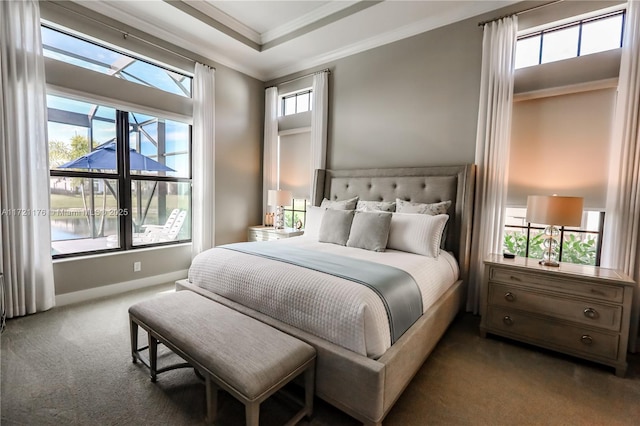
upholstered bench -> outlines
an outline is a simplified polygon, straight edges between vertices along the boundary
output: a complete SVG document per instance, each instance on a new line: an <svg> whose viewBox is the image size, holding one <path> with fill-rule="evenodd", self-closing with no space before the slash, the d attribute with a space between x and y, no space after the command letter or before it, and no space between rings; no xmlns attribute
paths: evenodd
<svg viewBox="0 0 640 426"><path fill-rule="evenodd" d="M246 425L258 425L260 404L295 377L304 373L305 395L304 406L291 421L292 425L313 412L315 349L309 345L261 322L190 291L179 291L137 303L129 308L131 331L131 347L133 362L140 360L150 368L151 381L155 381L158 373L166 370L157 370L157 346L160 341L189 363L205 378L206 388L207 422L214 422L216 415L217 392L220 387L245 404ZM140 352L146 348L138 348L138 325L148 332L148 361Z"/></svg>

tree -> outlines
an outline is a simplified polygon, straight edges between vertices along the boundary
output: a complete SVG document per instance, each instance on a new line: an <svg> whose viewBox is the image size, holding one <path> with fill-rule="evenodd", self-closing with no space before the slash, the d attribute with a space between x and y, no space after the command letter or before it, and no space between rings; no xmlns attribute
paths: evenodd
<svg viewBox="0 0 640 426"><path fill-rule="evenodd" d="M71 150L67 143L60 141L49 141L49 160L51 168L55 168L69 161L73 158L71 154Z"/></svg>
<svg viewBox="0 0 640 426"><path fill-rule="evenodd" d="M71 159L75 159L80 157L89 153L89 142L88 138L82 135L77 134L71 138L71 146L70 151Z"/></svg>

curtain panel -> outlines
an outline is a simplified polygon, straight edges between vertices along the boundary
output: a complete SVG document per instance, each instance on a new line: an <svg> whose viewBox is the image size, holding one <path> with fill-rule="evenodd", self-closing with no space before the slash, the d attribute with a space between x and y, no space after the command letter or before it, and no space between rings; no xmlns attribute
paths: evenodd
<svg viewBox="0 0 640 426"><path fill-rule="evenodd" d="M263 221L266 214L269 210L267 195L269 190L279 189L279 173L278 175L279 165L278 126L278 88L274 86L266 89L265 94L265 113L264 136L263 171Z"/></svg>
<svg viewBox="0 0 640 426"><path fill-rule="evenodd" d="M627 5L617 99L613 125L609 169L609 179L605 225L603 236L602 266L618 269L637 281L640 277L640 118L640 1L629 1ZM634 291L634 305L632 311L629 344L630 350L635 352L637 348L639 323L640 291Z"/></svg>
<svg viewBox="0 0 640 426"><path fill-rule="evenodd" d="M313 99L311 121L311 150L310 185L309 194L313 197L315 170L326 168L327 135L328 117L328 101L329 71L323 71L315 74L314 73L312 87Z"/></svg>
<svg viewBox="0 0 640 426"><path fill-rule="evenodd" d="M55 301L53 269L51 257L51 231L49 219L49 177L46 98L46 88L41 38L39 5L37 1L0 1L0 203L1 271L4 275L6 304L6 313L8 318L30 314L51 308Z"/></svg>
<svg viewBox="0 0 640 426"><path fill-rule="evenodd" d="M192 195L192 257L207 249L214 247L215 243L215 69L202 64L196 63L194 72L193 91L193 110L192 183L193 188Z"/></svg>
<svg viewBox="0 0 640 426"><path fill-rule="evenodd" d="M515 52L517 37L517 16L510 16L484 25L480 95L475 160L477 169L473 232L470 277L467 305L467 310L477 314L480 310L480 301L484 268L484 260L489 253L501 253L507 195L509 152L513 97Z"/></svg>

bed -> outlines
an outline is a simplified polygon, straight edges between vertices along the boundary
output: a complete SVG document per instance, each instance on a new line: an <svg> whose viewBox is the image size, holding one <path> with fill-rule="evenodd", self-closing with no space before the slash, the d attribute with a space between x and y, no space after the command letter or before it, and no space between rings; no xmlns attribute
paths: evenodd
<svg viewBox="0 0 640 426"><path fill-rule="evenodd" d="M353 312L354 326L337 312L338 322L320 327L307 318L311 315L291 306L300 295L289 297L281 288L288 281L296 281L298 266L268 258L260 258L237 247L217 247L198 256L191 267L189 279L176 282L178 290L191 290L253 317L311 344L317 349L316 395L366 424L380 424L461 308L465 300L468 273L475 169L472 165L390 169L316 170L313 204L318 207L323 200L343 200L357 197L361 200L394 202L397 198L417 203L435 203L451 200L442 251L436 261L447 285L437 287L430 280L430 275L420 269L427 259L417 255L408 255L389 250L383 253L319 242L314 238L299 237L272 243L287 256L293 251L318 250L319 245L342 256L360 258L366 262L384 263L406 270L411 276L421 276L420 286L424 308L408 326L398 333L380 326L366 327L390 313L381 311L378 298L366 296L372 291L354 283L342 283L336 293L321 302L316 299L311 310L329 319L335 304L346 303L346 311ZM330 281L344 279L314 271L308 271L311 289ZM346 293L362 293L368 298L365 309L352 305ZM264 281L265 288L253 290L253 281ZM255 301L269 299L269 303L257 305ZM304 280L300 277L298 287L304 287ZM304 299L299 306L310 305ZM239 271L235 264L245 264Z"/></svg>

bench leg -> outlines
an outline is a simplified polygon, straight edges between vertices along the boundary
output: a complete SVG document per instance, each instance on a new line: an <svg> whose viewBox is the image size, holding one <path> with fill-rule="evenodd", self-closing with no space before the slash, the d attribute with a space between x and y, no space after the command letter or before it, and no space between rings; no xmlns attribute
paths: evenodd
<svg viewBox="0 0 640 426"><path fill-rule="evenodd" d="M217 406L218 388L212 381L210 375L206 374L205 380L206 386L206 399L207 415L206 420L207 424L213 424L216 419L217 415Z"/></svg>
<svg viewBox="0 0 640 426"><path fill-rule="evenodd" d="M152 336L151 332L148 332L149 350L149 362L151 382L156 382L157 368L157 347L158 341Z"/></svg>
<svg viewBox="0 0 640 426"><path fill-rule="evenodd" d="M311 417L313 413L315 384L315 365L313 364L308 367L304 373L305 393L305 413L307 417Z"/></svg>
<svg viewBox="0 0 640 426"><path fill-rule="evenodd" d="M252 403L250 402L245 403L246 426L259 426L259 416L260 404L254 402Z"/></svg>
<svg viewBox="0 0 640 426"><path fill-rule="evenodd" d="M130 318L130 332L131 348L132 362L135 364L137 361L137 357L136 355L138 351L138 324Z"/></svg>

